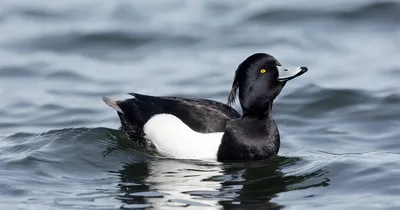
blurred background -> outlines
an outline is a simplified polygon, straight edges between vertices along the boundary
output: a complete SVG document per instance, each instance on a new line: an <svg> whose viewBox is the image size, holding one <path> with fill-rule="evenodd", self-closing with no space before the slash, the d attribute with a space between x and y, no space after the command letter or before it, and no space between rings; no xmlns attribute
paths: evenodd
<svg viewBox="0 0 400 210"><path fill-rule="evenodd" d="M64 0L54 1L22 0L2 0L0 4L0 186L0 209L144 209L152 207L158 209L353 209L395 209L399 207L400 184L400 157L399 152L400 100L400 1L377 0L327 1L311 0L263 1L249 0L245 1L211 0L188 1L176 0L154 1L91 1ZM211 99L226 102L235 69L246 57L258 51L272 54L286 67L308 66L309 72L288 83L276 101L273 112L281 134L282 144L279 159L243 164L225 164L151 159L139 150L118 130L119 120L115 112L103 103L101 95L119 99L129 98L128 91L157 95L175 95Z"/></svg>

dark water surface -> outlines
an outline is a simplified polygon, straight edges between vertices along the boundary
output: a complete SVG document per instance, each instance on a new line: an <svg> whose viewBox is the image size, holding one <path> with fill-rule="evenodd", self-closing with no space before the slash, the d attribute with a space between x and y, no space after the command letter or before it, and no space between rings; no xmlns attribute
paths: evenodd
<svg viewBox="0 0 400 210"><path fill-rule="evenodd" d="M92 1L65 0L59 1L19 0L5 0L0 3L0 209L145 209L286 209L400 209L400 183L400 1L366 0L344 1L295 0L287 1L213 1L209 0L191 1L170 0L166 1ZM221 164L216 162L180 161L154 158L140 151L118 130L119 122L115 112L101 101L103 95L119 99L128 98L127 91L158 95L173 94L207 98L225 102L236 66L244 59L254 52L266 52L276 56L284 66L308 66L310 71L287 85L275 103L274 114L282 136L280 157L269 160L246 163Z"/></svg>

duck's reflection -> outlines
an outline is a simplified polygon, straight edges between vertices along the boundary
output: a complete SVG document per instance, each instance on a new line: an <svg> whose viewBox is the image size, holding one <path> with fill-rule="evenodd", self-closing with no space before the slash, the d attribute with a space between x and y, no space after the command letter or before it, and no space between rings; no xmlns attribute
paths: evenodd
<svg viewBox="0 0 400 210"><path fill-rule="evenodd" d="M227 209L279 209L284 206L272 201L279 193L297 189L302 189L310 187L327 185L329 181L323 174L327 171L320 168L305 174L293 175L286 175L281 170L287 168L299 167L300 162L305 162L297 158L289 158L279 157L273 159L255 162L223 164L188 161L166 160L155 160L146 162L126 164L119 172L121 179L120 189L121 193L119 199L128 204L150 204L153 206L216 206L220 205ZM305 184L307 179L318 177L309 184Z"/></svg>

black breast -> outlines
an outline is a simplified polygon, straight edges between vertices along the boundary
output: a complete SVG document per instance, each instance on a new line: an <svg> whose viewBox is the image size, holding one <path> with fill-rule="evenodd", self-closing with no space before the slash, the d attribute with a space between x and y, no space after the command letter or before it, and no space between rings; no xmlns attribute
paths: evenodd
<svg viewBox="0 0 400 210"><path fill-rule="evenodd" d="M219 161L255 160L268 158L274 156L279 152L280 142L279 132L275 123L272 118L260 120L256 118L242 118L230 121L226 124L226 128L217 156Z"/></svg>

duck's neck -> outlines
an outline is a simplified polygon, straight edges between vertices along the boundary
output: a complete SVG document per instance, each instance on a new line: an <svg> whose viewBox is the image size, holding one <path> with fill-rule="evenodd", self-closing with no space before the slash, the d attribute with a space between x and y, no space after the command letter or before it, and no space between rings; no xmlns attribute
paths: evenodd
<svg viewBox="0 0 400 210"><path fill-rule="evenodd" d="M242 120L244 118L260 121L258 122L266 129L262 132L265 132L265 136L267 140L268 148L269 151L265 153L269 154L273 154L272 153L276 154L279 152L280 144L280 136L278 128L272 116L272 112L273 100L272 100L267 103L267 105L263 109L253 110L243 110Z"/></svg>
<svg viewBox="0 0 400 210"><path fill-rule="evenodd" d="M243 109L243 113L242 117L245 118L255 118L259 120L264 121L268 119L272 119L272 117L271 113L272 109L273 101L269 101L266 106L254 108L252 109Z"/></svg>

